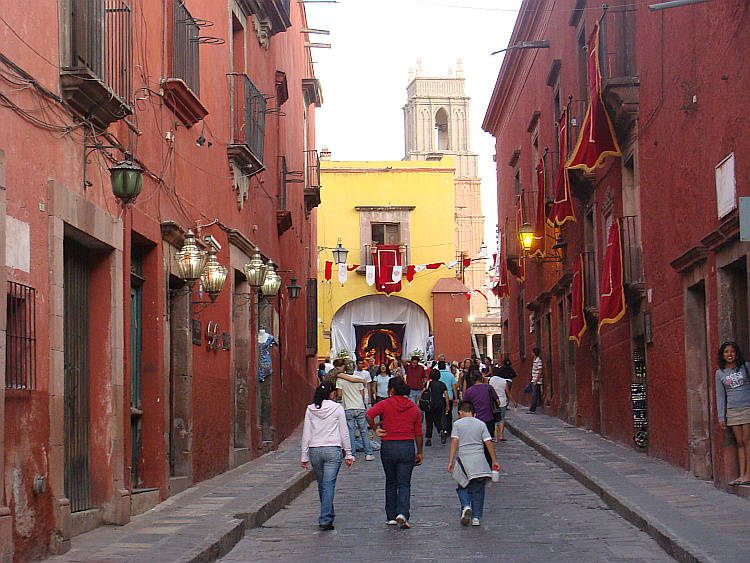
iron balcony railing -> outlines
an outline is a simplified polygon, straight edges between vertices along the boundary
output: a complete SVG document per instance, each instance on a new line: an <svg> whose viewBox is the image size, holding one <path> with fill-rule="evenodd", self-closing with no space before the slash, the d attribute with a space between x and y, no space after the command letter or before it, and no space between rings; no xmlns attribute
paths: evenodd
<svg viewBox="0 0 750 563"><path fill-rule="evenodd" d="M637 227L638 216L625 216L620 218L623 271L623 282L627 285L631 285L644 283L644 278L642 260L642 252Z"/></svg>
<svg viewBox="0 0 750 563"><path fill-rule="evenodd" d="M586 309L598 308L599 302L599 280L596 261L596 253L592 251L582 253L583 271L584 297L584 305Z"/></svg>
<svg viewBox="0 0 750 563"><path fill-rule="evenodd" d="M306 150L307 170L306 182L305 189L319 189L321 185L320 180L320 161L318 151L314 149Z"/></svg>
<svg viewBox="0 0 750 563"><path fill-rule="evenodd" d="M264 138L266 106L266 99L245 74L231 73L231 78L233 82L233 143L245 145L260 163L263 163L264 151Z"/></svg>
<svg viewBox="0 0 750 563"><path fill-rule="evenodd" d="M364 245L363 265L378 265L375 258L378 245L371 244L369 245ZM405 266L409 263L407 257L407 252L408 248L407 245L399 245L400 247L401 264Z"/></svg>
<svg viewBox="0 0 750 563"><path fill-rule="evenodd" d="M14 282L8 282L7 305L6 352L5 387L11 389L36 390L36 343L35 320L35 305L36 289Z"/></svg>
<svg viewBox="0 0 750 563"><path fill-rule="evenodd" d="M600 70L604 81L614 78L633 77L638 76L635 51L636 23L636 9L632 7L612 7L606 11L601 21L600 34Z"/></svg>
<svg viewBox="0 0 750 563"><path fill-rule="evenodd" d="M172 27L172 78L181 78L196 96L200 98L199 56L200 26L180 0L174 0L174 7Z"/></svg>
<svg viewBox="0 0 750 563"><path fill-rule="evenodd" d="M132 38L131 7L123 0L72 0L71 5L71 27L70 32L71 68L86 68L108 86L118 97L127 102L131 98L132 82L131 62Z"/></svg>

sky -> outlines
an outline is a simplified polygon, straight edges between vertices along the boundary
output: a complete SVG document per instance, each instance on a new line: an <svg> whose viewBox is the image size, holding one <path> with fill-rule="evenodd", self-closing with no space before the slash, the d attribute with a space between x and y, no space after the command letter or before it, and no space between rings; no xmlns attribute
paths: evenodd
<svg viewBox="0 0 750 563"><path fill-rule="evenodd" d="M416 70L417 59L421 59L424 77L447 77L450 68L455 74L458 58L462 61L466 93L471 98L469 111L471 150L479 155L479 175L482 179L482 211L485 218L485 240L490 250L495 248L497 216L494 141L481 127L502 61L503 54L491 56L492 52L507 47L521 0L382 0L375 2L360 0L339 0L335 3L310 2L305 2L309 28L329 30L331 35L310 34L310 42L331 43L332 49L314 48L312 52L316 77L321 81L324 103L316 112L316 149L328 146L334 160L402 160L405 152L403 107L407 102L406 91L410 68Z"/></svg>

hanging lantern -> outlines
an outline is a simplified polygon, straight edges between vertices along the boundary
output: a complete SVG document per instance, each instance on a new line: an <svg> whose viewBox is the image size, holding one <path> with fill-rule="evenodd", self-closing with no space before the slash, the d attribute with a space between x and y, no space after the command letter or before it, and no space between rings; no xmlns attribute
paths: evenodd
<svg viewBox="0 0 750 563"><path fill-rule="evenodd" d="M177 262L179 277L185 281L191 289L200 277L206 262L206 252L199 249L192 230L188 230L181 250L175 254Z"/></svg>
<svg viewBox="0 0 750 563"><path fill-rule="evenodd" d="M290 285L287 286L287 290L291 299L296 300L299 296L302 288L297 282L296 277L292 276L291 278Z"/></svg>
<svg viewBox="0 0 750 563"><path fill-rule="evenodd" d="M122 204L126 205L136 198L140 193L142 189L143 179L143 170L136 164L127 160L119 163L109 169L112 188L114 196L121 200Z"/></svg>
<svg viewBox="0 0 750 563"><path fill-rule="evenodd" d="M253 288L258 289L262 287L266 277L267 267L263 261L260 252L255 252L249 263L246 264L243 269L245 275L248 283Z"/></svg>
<svg viewBox="0 0 750 563"><path fill-rule="evenodd" d="M346 263L346 261L348 254L348 249L344 248L341 243L340 237L338 240L337 247L332 250L333 257L336 264Z"/></svg>
<svg viewBox="0 0 750 563"><path fill-rule="evenodd" d="M519 237L522 248L527 252L529 251L532 245L534 232L534 228L528 223L524 223L519 232Z"/></svg>
<svg viewBox="0 0 750 563"><path fill-rule="evenodd" d="M214 302L219 293L223 289L227 274L227 268L220 265L216 257L217 252L212 246L208 252L208 258L201 274L201 281L203 288L208 294L211 302Z"/></svg>
<svg viewBox="0 0 750 563"><path fill-rule="evenodd" d="M282 283L281 277L276 273L275 269L276 265L270 259L267 265L267 270L265 280L261 288L261 293L268 298L277 295Z"/></svg>

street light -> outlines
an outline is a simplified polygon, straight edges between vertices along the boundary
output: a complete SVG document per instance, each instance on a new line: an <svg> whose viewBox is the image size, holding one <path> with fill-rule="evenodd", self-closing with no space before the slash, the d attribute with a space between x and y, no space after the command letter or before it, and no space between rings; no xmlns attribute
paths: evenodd
<svg viewBox="0 0 750 563"><path fill-rule="evenodd" d="M302 287L298 284L295 276L291 277L290 285L287 286L287 290L291 299L295 300L299 297Z"/></svg>
<svg viewBox="0 0 750 563"><path fill-rule="evenodd" d="M532 41L522 41L517 43L517 44L491 53L491 57L499 53L514 49L536 49L549 48L550 46L549 40L534 40Z"/></svg>
<svg viewBox="0 0 750 563"><path fill-rule="evenodd" d="M529 223L524 223L519 232L519 237L521 245L525 252L528 252L531 248L533 241L534 229Z"/></svg>
<svg viewBox="0 0 750 563"><path fill-rule="evenodd" d="M260 252L255 252L249 263L245 264L243 271L250 286L256 289L260 289L262 287L266 277L267 267L263 261Z"/></svg>
<svg viewBox="0 0 750 563"><path fill-rule="evenodd" d="M120 200L123 206L127 205L139 195L142 189L143 181L143 172L142 168L133 162L125 160L110 168L109 169L112 188L114 196Z"/></svg>
<svg viewBox="0 0 750 563"><path fill-rule="evenodd" d="M482 242L477 257L477 259L488 259L489 257L487 251L488 249L486 244L483 240Z"/></svg>
<svg viewBox="0 0 750 563"><path fill-rule="evenodd" d="M339 238L337 242L337 247L332 250L333 257L336 264L346 263L347 256L349 251L341 245L341 238Z"/></svg>
<svg viewBox="0 0 750 563"><path fill-rule="evenodd" d="M181 250L175 254L177 262L179 277L185 281L191 290L200 277L206 262L207 256L206 251L199 250L192 230L188 230Z"/></svg>
<svg viewBox="0 0 750 563"><path fill-rule="evenodd" d="M280 276L275 272L276 265L270 260L268 261L265 279L263 284L261 287L261 292L264 297L272 297L276 296L280 288L282 281Z"/></svg>
<svg viewBox="0 0 750 563"><path fill-rule="evenodd" d="M227 268L220 265L216 257L217 251L215 247L211 244L208 254L208 258L201 274L201 282L203 287L209 295L211 302L214 302L224 285L227 275Z"/></svg>

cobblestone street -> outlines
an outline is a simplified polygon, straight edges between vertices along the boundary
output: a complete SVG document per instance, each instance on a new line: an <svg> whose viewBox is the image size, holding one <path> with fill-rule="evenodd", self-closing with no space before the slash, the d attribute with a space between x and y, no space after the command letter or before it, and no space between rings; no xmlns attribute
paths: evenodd
<svg viewBox="0 0 750 563"><path fill-rule="evenodd" d="M417 559L434 561L481 559L509 561L561 561L590 562L613 561L667 561L672 560L651 538L614 513L597 496L542 456L506 431L507 441L495 445L501 467L501 482L488 488L482 525L478 527L461 527L455 483L446 470L449 447L434 439L433 446L425 448L425 464L415 469L412 484L411 530L396 530L385 525L384 502L384 477L378 453L375 461L366 462L361 452L352 468L342 467L338 479L335 502L336 512L335 531L318 532L317 521L319 506L315 482L294 501L259 528L248 531L244 539L222 560L227 562L280 560L291 561Z"/></svg>

